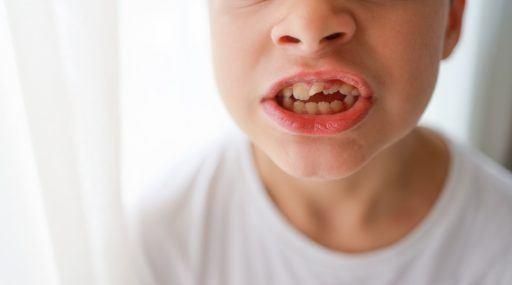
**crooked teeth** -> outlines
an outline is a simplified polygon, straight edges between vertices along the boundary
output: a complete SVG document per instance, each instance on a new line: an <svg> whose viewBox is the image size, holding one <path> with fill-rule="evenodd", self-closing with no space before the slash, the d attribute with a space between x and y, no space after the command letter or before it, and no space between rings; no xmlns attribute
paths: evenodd
<svg viewBox="0 0 512 285"><path fill-rule="evenodd" d="M333 86L329 89L323 91L324 94L329 95L336 93L339 90L340 86L341 85L337 84Z"/></svg>
<svg viewBox="0 0 512 285"><path fill-rule="evenodd" d="M347 84L343 84L339 89L339 92L345 95L351 95L351 92L356 88L351 85Z"/></svg>
<svg viewBox="0 0 512 285"><path fill-rule="evenodd" d="M296 100L307 101L312 96L318 93L322 92L326 95L331 95L339 92L344 95L359 96L360 94L357 88L349 84L343 83L337 83L333 85L327 89L325 89L327 83L323 82L316 82L311 85L307 83L299 82L290 87L285 88L282 93L285 98L289 98L293 96Z"/></svg>
<svg viewBox="0 0 512 285"><path fill-rule="evenodd" d="M308 100L310 96L309 95L309 91L307 85L304 83L295 83L293 87L293 95L296 99L301 100Z"/></svg>
<svg viewBox="0 0 512 285"><path fill-rule="evenodd" d="M325 84L322 82L318 82L313 84L309 91L309 96L312 96L322 91L323 91Z"/></svg>

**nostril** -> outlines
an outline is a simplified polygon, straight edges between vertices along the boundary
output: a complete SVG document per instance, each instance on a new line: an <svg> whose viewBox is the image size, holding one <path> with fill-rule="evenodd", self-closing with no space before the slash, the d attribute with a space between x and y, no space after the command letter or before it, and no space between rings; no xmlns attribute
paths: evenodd
<svg viewBox="0 0 512 285"><path fill-rule="evenodd" d="M288 36L283 36L279 38L279 43L282 44L296 44L301 42L300 40L294 37L290 36L286 35Z"/></svg>
<svg viewBox="0 0 512 285"><path fill-rule="evenodd" d="M342 37L343 35L343 33L339 32L338 33L334 33L330 35L323 38L324 41L333 41L338 39Z"/></svg>

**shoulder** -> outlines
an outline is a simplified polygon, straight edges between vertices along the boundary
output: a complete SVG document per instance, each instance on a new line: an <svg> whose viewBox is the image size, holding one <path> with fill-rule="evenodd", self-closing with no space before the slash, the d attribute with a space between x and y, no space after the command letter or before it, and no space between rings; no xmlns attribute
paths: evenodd
<svg viewBox="0 0 512 285"><path fill-rule="evenodd" d="M192 281L179 279L179 277L188 278L194 275L192 271L197 263L203 240L214 213L217 209L222 208L223 198L230 190L224 185L229 185L230 174L236 167L237 150L241 142L238 137L229 136L206 147L192 155L188 155L171 166L162 179L149 189L141 194L130 214L132 227L149 266L159 282L167 284L171 283L187 284Z"/></svg>
<svg viewBox="0 0 512 285"><path fill-rule="evenodd" d="M475 193L479 198L480 205L500 209L507 211L512 211L512 173L508 170L481 152L470 146L457 145L456 147L460 157L460 174L466 181L468 187L474 189Z"/></svg>
<svg viewBox="0 0 512 285"><path fill-rule="evenodd" d="M464 193L462 201L462 210L459 214L458 225L454 226L452 238L460 242L452 247L461 249L462 262L467 265L466 268L475 272L480 272L482 278L500 278L504 276L501 269L512 261L512 225L511 221L512 213L512 174L503 167L473 147L460 145L455 145L457 165L456 178L457 191Z"/></svg>

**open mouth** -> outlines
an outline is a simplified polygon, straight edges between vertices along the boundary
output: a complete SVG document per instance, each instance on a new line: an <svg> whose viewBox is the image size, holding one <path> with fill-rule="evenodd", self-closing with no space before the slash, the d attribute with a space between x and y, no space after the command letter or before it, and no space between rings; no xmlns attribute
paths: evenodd
<svg viewBox="0 0 512 285"><path fill-rule="evenodd" d="M359 99L361 94L359 90L354 86L339 80L330 80L332 81L322 82L306 83L302 82L296 83L292 86L287 87L281 90L276 97L276 102L282 107L297 114L320 115L337 114L349 110Z"/></svg>
<svg viewBox="0 0 512 285"><path fill-rule="evenodd" d="M361 77L349 74L342 74L334 72L315 72L313 73L302 73L276 83L262 102L263 109L269 119L282 129L293 134L314 135L334 135L353 128L365 118L374 104L373 96L369 86Z"/></svg>

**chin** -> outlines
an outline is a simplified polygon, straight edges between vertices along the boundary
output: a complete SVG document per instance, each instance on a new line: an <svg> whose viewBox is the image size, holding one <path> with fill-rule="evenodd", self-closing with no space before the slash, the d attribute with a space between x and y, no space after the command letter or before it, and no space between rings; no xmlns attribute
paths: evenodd
<svg viewBox="0 0 512 285"><path fill-rule="evenodd" d="M355 145L337 144L332 142L325 144L320 143L310 144L291 144L287 145L286 149L279 148L271 157L272 161L287 174L296 178L308 180L319 180L326 181L343 179L350 176L360 170L368 160L368 158L362 148Z"/></svg>

